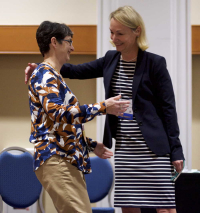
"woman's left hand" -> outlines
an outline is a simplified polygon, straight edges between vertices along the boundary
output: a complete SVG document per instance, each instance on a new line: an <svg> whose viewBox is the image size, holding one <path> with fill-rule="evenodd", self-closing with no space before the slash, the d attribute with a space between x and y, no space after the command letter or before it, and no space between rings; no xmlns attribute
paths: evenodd
<svg viewBox="0 0 200 213"><path fill-rule="evenodd" d="M109 158L113 156L113 152L107 149L103 144L104 143L101 143L97 142L97 146L95 148L93 152L99 157L103 159L105 159Z"/></svg>
<svg viewBox="0 0 200 213"><path fill-rule="evenodd" d="M176 169L176 170L179 174L182 170L183 168L183 160L176 160L178 161L173 161L172 163Z"/></svg>

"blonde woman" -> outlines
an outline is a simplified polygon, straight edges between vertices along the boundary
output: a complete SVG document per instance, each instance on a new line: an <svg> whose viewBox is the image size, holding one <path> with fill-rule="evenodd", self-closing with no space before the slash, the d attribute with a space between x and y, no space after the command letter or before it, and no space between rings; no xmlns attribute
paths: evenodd
<svg viewBox="0 0 200 213"><path fill-rule="evenodd" d="M122 99L131 101L129 109L121 116L106 115L104 138L104 145L110 149L112 146L112 138L116 139L115 150L115 184L114 207L121 207L123 213L140 213L142 208L155 208L158 213L176 213L175 194L175 188L174 183L171 179L175 167L178 172L182 171L184 157L181 144L179 138L179 130L175 105L175 99L172 85L170 77L166 67L166 62L164 57L145 51L148 47L145 31L145 27L141 16L130 6L125 6L119 8L110 14L110 37L113 43L116 47L116 51L108 51L104 57L88 63L77 65L66 64L62 67L61 72L62 76L69 78L75 78L82 79L104 77L105 93L106 98L121 94ZM27 67L25 71L28 77L31 67Z"/></svg>

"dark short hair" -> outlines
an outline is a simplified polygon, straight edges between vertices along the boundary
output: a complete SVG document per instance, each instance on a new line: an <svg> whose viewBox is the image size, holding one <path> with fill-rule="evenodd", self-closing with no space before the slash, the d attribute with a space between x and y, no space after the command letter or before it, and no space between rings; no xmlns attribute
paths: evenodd
<svg viewBox="0 0 200 213"><path fill-rule="evenodd" d="M41 53L43 56L44 58L44 54L48 52L50 49L49 45L51 42L51 38L54 37L56 38L58 42L62 43L62 41L66 36L70 36L73 37L73 33L69 27L67 25L59 23L47 21L45 21L41 23L37 30L36 35L37 42Z"/></svg>

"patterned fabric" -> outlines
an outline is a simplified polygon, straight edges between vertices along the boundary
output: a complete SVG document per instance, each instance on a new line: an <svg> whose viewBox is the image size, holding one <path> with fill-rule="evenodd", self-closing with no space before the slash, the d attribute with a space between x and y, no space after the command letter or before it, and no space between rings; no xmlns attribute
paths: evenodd
<svg viewBox="0 0 200 213"><path fill-rule="evenodd" d="M36 170L50 157L55 154L59 155L85 173L91 173L91 168L88 151L93 150L96 146L97 142L88 137L84 139L83 135L82 124L91 120L98 115L106 114L105 102L98 103L80 106L78 100L69 88L62 77L51 66L41 63L33 73L29 81L29 102L31 117L31 131L30 142L35 145L35 158L34 169Z"/></svg>

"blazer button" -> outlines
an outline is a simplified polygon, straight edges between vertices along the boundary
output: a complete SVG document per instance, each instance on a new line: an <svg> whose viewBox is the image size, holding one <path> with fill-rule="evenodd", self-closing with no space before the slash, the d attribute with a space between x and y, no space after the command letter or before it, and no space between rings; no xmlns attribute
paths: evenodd
<svg viewBox="0 0 200 213"><path fill-rule="evenodd" d="M138 123L140 127L141 125L142 127L143 123L141 121Z"/></svg>
<svg viewBox="0 0 200 213"><path fill-rule="evenodd" d="M137 108L136 109L135 107L134 112L137 113Z"/></svg>

